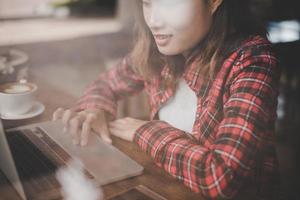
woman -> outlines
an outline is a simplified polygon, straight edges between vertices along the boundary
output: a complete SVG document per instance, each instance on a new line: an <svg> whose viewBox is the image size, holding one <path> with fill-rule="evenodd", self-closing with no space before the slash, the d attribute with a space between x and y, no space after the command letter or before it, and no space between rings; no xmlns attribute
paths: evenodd
<svg viewBox="0 0 300 200"><path fill-rule="evenodd" d="M236 0L144 0L136 2L142 14L138 19L137 40L133 51L115 67L103 74L89 86L75 108L65 110L60 107L53 115L54 120L61 119L65 125L65 131L73 135L74 144L87 145L89 132L94 129L106 142L111 143L110 134L135 143L154 159L155 163L180 180L195 192L200 192L205 196L211 198L232 198L252 185L256 186L256 195L261 198L272 199L278 178L276 153L274 147L274 124L276 116L277 95L279 72L266 35L265 29L255 22L249 11L249 1ZM127 118L115 120L116 115L117 101L126 96L136 94L144 89L148 93L151 112L149 121Z"/></svg>

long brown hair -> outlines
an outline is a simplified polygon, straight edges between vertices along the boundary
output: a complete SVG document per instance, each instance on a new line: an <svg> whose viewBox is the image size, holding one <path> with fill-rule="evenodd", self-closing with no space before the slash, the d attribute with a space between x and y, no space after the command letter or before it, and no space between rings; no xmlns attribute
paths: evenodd
<svg viewBox="0 0 300 200"><path fill-rule="evenodd" d="M135 36L136 40L135 45L131 53L132 67L147 80L150 80L154 77L159 77L163 83L174 85L183 72L186 65L189 61L197 62L200 72L209 78L213 78L215 74L221 66L225 58L229 56L246 38L257 35L266 36L266 31L262 24L254 17L250 10L250 0L224 0L214 14L211 27L207 35L192 50L188 60L185 60L182 55L169 56L163 55L159 52L154 39L150 30L147 26L143 16L141 0L136 0L137 10L136 17ZM164 77L160 77L161 70L165 65L169 66L170 75L168 79ZM202 0L209 6L210 0Z"/></svg>

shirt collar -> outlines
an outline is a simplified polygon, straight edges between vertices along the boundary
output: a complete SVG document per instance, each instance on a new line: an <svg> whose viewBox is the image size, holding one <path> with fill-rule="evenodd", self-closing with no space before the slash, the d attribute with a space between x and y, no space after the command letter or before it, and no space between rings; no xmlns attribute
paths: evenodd
<svg viewBox="0 0 300 200"><path fill-rule="evenodd" d="M186 62L185 70L184 71L182 77L186 82L191 89L198 95L204 96L208 90L208 86L209 86L211 81L208 78L208 77L202 74L201 75L200 68L197 62L197 57L193 57L195 58L188 59L188 62ZM170 69L168 65L165 65L162 70L161 75L166 78L168 78L170 75Z"/></svg>
<svg viewBox="0 0 300 200"><path fill-rule="evenodd" d="M186 67L186 69L183 74L183 78L184 78L191 89L198 95L203 96L201 97L205 96L208 90L208 88L210 84L210 80L208 76L202 73L197 61L197 57L196 56Z"/></svg>

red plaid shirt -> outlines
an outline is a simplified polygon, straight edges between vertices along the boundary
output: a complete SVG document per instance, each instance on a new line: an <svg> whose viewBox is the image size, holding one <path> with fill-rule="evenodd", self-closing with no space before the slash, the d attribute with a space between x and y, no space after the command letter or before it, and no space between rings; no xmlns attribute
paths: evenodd
<svg viewBox="0 0 300 200"><path fill-rule="evenodd" d="M244 188L251 184L256 186L257 195L265 195L266 197L274 192L276 183L278 179L278 166L274 144L274 126L276 118L279 72L276 63L276 59L270 49L270 43L265 39L258 36L248 40L227 58L213 80L208 81L198 72L198 68L193 62L185 67L183 77L189 86L197 94L197 111L192 133L187 133L172 126L166 122L157 119L157 112L175 92L170 88L160 90L160 80L156 78L149 82L144 81L142 77L134 73L127 58L106 73L101 74L97 80L90 85L78 103L78 109L95 108L103 109L116 117L117 101L126 96L135 94L145 89L148 94L151 110L150 121L136 131L134 141L148 154L153 158L156 164L181 181L195 192L200 192L205 196L211 198L231 198ZM162 77L168 75L167 65L161 72Z"/></svg>

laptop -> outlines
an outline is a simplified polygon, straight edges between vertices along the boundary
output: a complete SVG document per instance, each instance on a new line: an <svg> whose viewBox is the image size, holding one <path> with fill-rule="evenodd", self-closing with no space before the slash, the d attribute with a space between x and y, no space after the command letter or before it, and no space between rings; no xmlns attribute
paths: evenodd
<svg viewBox="0 0 300 200"><path fill-rule="evenodd" d="M63 126L60 121L51 121L24 126L12 129L4 130L0 118L0 168L4 174L11 183L22 199L56 199L61 197L60 190L60 185L55 177L56 171L67 163L69 159L73 157L80 160L83 163L86 176L94 181L98 185L103 185L107 184L142 174L143 167L113 146L105 143L95 134L91 134L88 146L84 147L77 146L73 144L70 135L62 132Z"/></svg>

